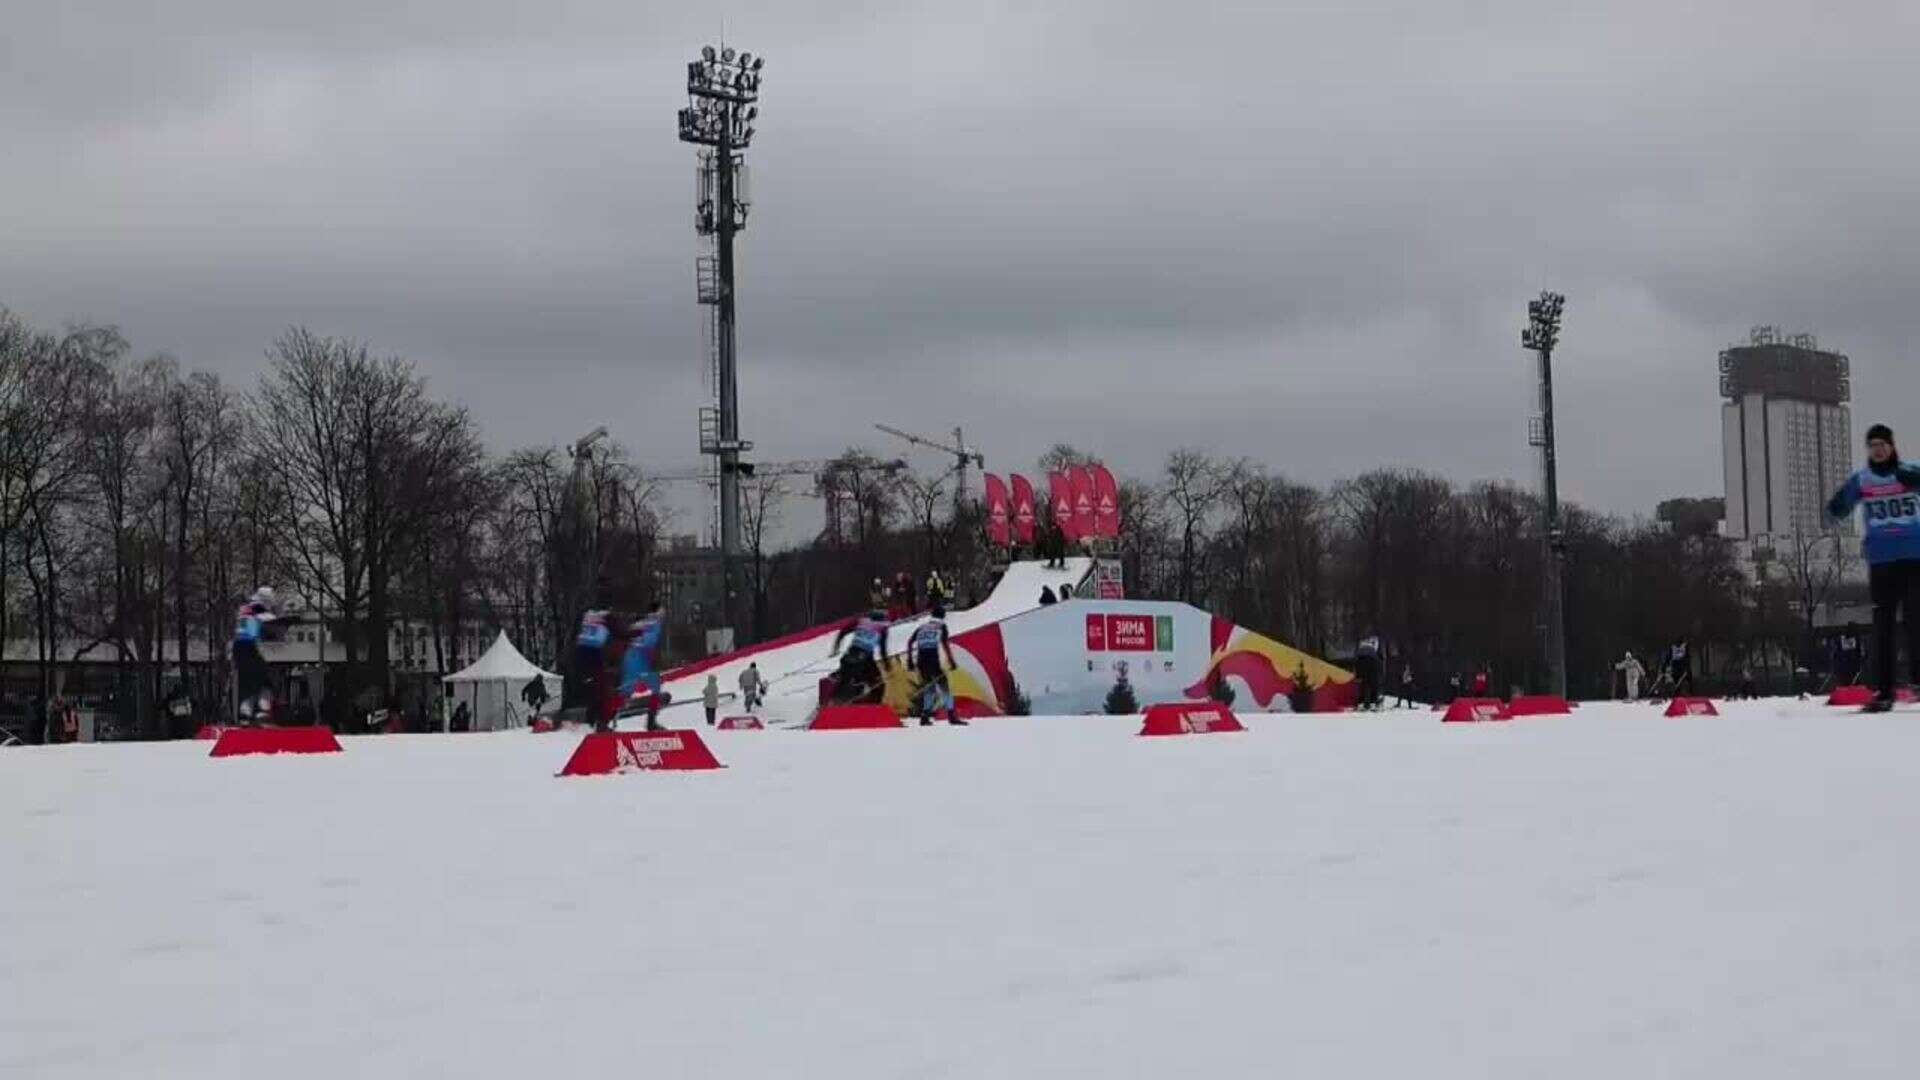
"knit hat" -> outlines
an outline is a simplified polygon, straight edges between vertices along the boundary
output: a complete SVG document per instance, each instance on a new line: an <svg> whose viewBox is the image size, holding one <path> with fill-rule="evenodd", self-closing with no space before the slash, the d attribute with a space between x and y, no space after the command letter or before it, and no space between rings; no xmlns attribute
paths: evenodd
<svg viewBox="0 0 1920 1080"><path fill-rule="evenodd" d="M1876 423L1868 428L1865 437L1866 442L1870 443L1876 440L1886 441L1890 446L1894 444L1894 436L1890 427L1881 423Z"/></svg>

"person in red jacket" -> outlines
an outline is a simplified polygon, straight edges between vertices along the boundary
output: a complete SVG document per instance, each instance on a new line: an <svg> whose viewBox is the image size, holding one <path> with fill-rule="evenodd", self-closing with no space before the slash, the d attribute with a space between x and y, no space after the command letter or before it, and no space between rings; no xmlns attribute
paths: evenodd
<svg viewBox="0 0 1920 1080"><path fill-rule="evenodd" d="M1472 681L1472 692L1474 697L1486 697L1489 691L1490 678L1488 673L1483 667L1475 672Z"/></svg>

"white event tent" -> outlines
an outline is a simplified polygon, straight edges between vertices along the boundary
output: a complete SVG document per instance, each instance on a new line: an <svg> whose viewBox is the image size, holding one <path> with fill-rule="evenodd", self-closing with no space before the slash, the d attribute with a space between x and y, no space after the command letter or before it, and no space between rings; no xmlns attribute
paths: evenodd
<svg viewBox="0 0 1920 1080"><path fill-rule="evenodd" d="M453 688L454 704L449 706L448 715L460 701L468 702L472 717L472 731L494 730L523 725L530 719L520 692L535 677L543 680L550 701L559 701L561 676L544 670L526 659L503 632L476 661L461 671L445 676L442 681Z"/></svg>

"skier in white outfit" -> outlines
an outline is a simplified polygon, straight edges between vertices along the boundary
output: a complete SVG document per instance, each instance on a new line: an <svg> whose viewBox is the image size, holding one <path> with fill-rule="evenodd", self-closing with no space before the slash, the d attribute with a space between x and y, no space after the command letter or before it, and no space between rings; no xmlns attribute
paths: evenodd
<svg viewBox="0 0 1920 1080"><path fill-rule="evenodd" d="M1616 664L1616 669L1623 673L1626 687L1626 701L1637 701L1641 684L1646 674L1644 666L1629 650L1622 660Z"/></svg>

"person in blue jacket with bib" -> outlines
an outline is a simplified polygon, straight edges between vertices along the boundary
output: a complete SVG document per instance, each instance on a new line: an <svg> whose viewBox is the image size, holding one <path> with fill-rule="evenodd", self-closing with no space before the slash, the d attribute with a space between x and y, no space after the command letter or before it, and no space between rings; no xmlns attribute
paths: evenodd
<svg viewBox="0 0 1920 1080"><path fill-rule="evenodd" d="M1894 703L1894 625L1903 607L1906 618L1909 672L1913 682L1920 685L1920 566L1920 468L1900 462L1891 428L1875 423L1866 433L1868 465L1852 474L1828 504L1828 514L1837 521L1846 518L1858 504L1863 514L1863 551L1869 566L1875 637L1876 696L1867 711L1884 712Z"/></svg>
<svg viewBox="0 0 1920 1080"><path fill-rule="evenodd" d="M647 720L647 730L659 730L658 718L659 708L667 702L662 690L662 678L657 670L656 655L661 643L664 627L664 611L662 603L654 602L644 616L630 625L626 632L628 640L623 658L619 698L622 704L630 700L641 684L647 686L650 692Z"/></svg>

